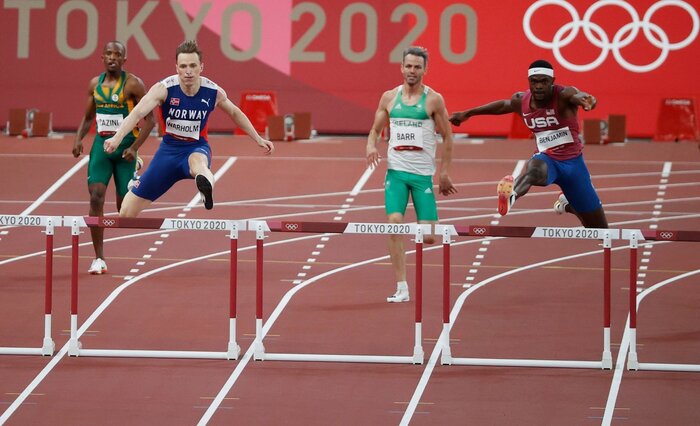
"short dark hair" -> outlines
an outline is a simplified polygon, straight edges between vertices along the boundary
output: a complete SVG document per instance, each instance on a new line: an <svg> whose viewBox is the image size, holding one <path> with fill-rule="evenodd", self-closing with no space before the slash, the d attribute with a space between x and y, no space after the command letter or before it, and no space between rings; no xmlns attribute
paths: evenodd
<svg viewBox="0 0 700 426"><path fill-rule="evenodd" d="M531 63L528 69L535 68L545 68L552 69L553 71L553 66L549 62L545 60L540 59Z"/></svg>
<svg viewBox="0 0 700 426"><path fill-rule="evenodd" d="M427 67L428 59L428 52L425 48L418 46L410 46L404 50L402 56L402 63L405 58L408 54L416 56L424 58L424 66Z"/></svg>
<svg viewBox="0 0 700 426"><path fill-rule="evenodd" d="M176 54L175 57L177 63L178 54L185 53L197 53L200 63L202 60L202 52L199 48L196 40L186 40L179 45L176 50Z"/></svg>
<svg viewBox="0 0 700 426"><path fill-rule="evenodd" d="M120 46L123 52L123 57L126 58L126 54L127 52L126 47L121 41L117 40L111 40L104 44L103 51L107 48L108 45L113 44Z"/></svg>

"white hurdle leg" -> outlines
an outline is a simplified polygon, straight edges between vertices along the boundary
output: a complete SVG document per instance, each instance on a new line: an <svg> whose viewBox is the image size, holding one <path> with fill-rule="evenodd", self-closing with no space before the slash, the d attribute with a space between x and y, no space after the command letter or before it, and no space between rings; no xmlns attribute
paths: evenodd
<svg viewBox="0 0 700 426"><path fill-rule="evenodd" d="M236 318L230 318L229 340L228 344L228 348L226 358L229 360L237 360L240 354L240 347L236 341Z"/></svg>
<svg viewBox="0 0 700 426"><path fill-rule="evenodd" d="M44 336L42 348L41 354L45 356L51 356L55 351L55 344L51 336L51 314L46 314L45 317L44 332Z"/></svg>
<svg viewBox="0 0 700 426"><path fill-rule="evenodd" d="M78 289L78 272L79 250L79 240L80 230L79 223L77 218L73 218L71 225L72 242L71 298L70 338L68 352L69 356L79 356L80 343L77 337L77 323Z"/></svg>
<svg viewBox="0 0 700 426"><path fill-rule="evenodd" d="M611 252L612 242L610 232L606 231L604 234L603 246L604 262L604 310L603 341L602 369L612 369L613 364L612 359L610 335L611 317Z"/></svg>
<svg viewBox="0 0 700 426"><path fill-rule="evenodd" d="M441 348L442 346L441 361L441 365L452 365L452 359L450 345L450 338L449 336L450 330L450 251L451 237L449 227L445 226L442 228L443 236L443 330L441 334Z"/></svg>
<svg viewBox="0 0 700 426"><path fill-rule="evenodd" d="M238 226L234 223L230 232L230 257L229 306L230 313L229 328L229 337L228 348L226 356L228 360L237 360L240 354L240 347L237 343L236 338L237 296L237 276Z"/></svg>
<svg viewBox="0 0 700 426"><path fill-rule="evenodd" d="M416 228L415 235L416 257L415 277L416 289L415 314L415 340L413 358L413 364L422 364L424 360L424 352L422 346L422 315L423 271L423 225L419 224Z"/></svg>
<svg viewBox="0 0 700 426"><path fill-rule="evenodd" d="M263 321L263 264L263 241L265 237L262 223L257 223L256 226L256 335L254 343L254 360L264 360L264 353L262 325Z"/></svg>
<svg viewBox="0 0 700 426"><path fill-rule="evenodd" d="M630 341L627 366L628 370L638 370L639 367L636 348L636 325L637 303L637 288L636 284L637 276L637 259L638 243L636 233L632 233L629 240L630 248L630 267L629 304L629 313Z"/></svg>
<svg viewBox="0 0 700 426"><path fill-rule="evenodd" d="M52 297L53 273L53 248L54 226L54 218L48 218L45 230L46 238L46 254L45 277L45 310L44 337L41 352L43 356L52 356L55 350L55 344L51 336Z"/></svg>

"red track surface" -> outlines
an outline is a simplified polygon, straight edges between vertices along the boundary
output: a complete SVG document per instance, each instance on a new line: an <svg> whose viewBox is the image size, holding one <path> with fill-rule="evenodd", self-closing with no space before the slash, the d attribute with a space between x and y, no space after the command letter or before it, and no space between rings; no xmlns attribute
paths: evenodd
<svg viewBox="0 0 700 426"><path fill-rule="evenodd" d="M613 425L700 424L700 374L683 373L492 367L446 366L429 362L441 329L441 250L424 252L423 365L404 365L255 361L248 357L255 330L253 233L245 232L239 242L238 340L242 350L239 361L17 356L0 355L0 415L11 413L7 425L194 424L204 419L215 425L246 424L399 424L404 416L412 424L576 425L600 424L613 387L620 386L613 401ZM480 239L459 237L452 249L452 307L464 290L462 286L538 262L595 250L599 253L508 275L478 289L464 303L451 332L452 357L600 360L602 343L602 256L595 241L502 238L485 245ZM87 232L81 236L79 327L129 275L137 276L190 258L212 255L207 259L156 272L121 291L80 338L84 348L153 349L225 351L228 334L228 239L225 233L163 232L108 230L106 248L110 275L90 276L86 272L93 254ZM265 321L294 283L357 262L379 258L370 264L334 273L297 291L270 329L264 345L268 352L386 355L413 354L413 304L388 305L383 299L395 289L384 236L336 235L321 243L319 235L273 233L266 240L265 259ZM276 155L265 159L246 138L213 137L215 173L231 155L238 158L216 183L214 211L206 211L200 206L182 211L196 193L192 182L180 182L143 216L202 218L384 222L381 165L356 197L348 194L365 170L364 139L318 139L311 143L278 143ZM656 222L660 229L700 230L700 154L695 144L630 143L620 146L588 146L584 153L612 227L647 229ZM530 142L493 141L478 144L458 142L451 175L460 192L454 197L438 199L443 223L527 226L577 226L574 216L555 216L550 210L557 188L534 188L506 218L495 218L495 183L532 152ZM638 361L700 364L700 277L696 275L667 286L645 298L638 313ZM71 140L20 140L3 138L0 162L4 184L0 191L0 214L20 214L78 161L69 156ZM43 329L43 255L0 264L0 346L40 347ZM641 288L698 268L698 243L661 243L639 247L640 265L647 266ZM70 230L59 227L55 239L53 335L59 353L69 339ZM627 317L629 252L621 240L613 244L612 327L613 360L616 364ZM88 203L84 166L30 213L37 215L85 215ZM0 238L0 262L44 250L41 228L12 228ZM153 139L142 152L147 164L157 144ZM672 163L667 183L661 181L665 162ZM109 194L107 211L114 211L113 194ZM417 395L418 406L408 404Z"/></svg>

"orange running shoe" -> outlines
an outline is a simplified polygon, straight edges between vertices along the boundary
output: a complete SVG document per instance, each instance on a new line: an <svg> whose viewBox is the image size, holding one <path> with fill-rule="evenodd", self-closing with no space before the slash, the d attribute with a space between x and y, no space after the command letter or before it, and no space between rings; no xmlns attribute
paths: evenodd
<svg viewBox="0 0 700 426"><path fill-rule="evenodd" d="M514 179L512 175L507 175L502 178L498 184L497 188L498 202L498 211L501 216L505 216L509 212L510 208L514 201L515 197L513 191L513 185Z"/></svg>

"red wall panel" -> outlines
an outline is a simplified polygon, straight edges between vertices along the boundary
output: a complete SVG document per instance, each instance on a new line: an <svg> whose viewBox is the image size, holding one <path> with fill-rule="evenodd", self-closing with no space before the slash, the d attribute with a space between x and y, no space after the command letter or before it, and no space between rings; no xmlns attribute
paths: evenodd
<svg viewBox="0 0 700 426"><path fill-rule="evenodd" d="M396 54L408 43L426 46L431 54L426 83L442 93L451 111L511 96L513 92L526 89L526 67L532 61L543 57L554 64L558 83L574 85L599 97L599 107L583 117L604 118L609 114L626 114L630 136L651 137L663 97L699 97L700 47L698 13L700 0L674 1L646 0L624 1L543 0L528 2L512 0L459 2L452 0L374 0L361 2L318 0L309 2L278 0L160 2L152 0L112 1L6 0L0 6L0 63L4 64L0 86L0 117L5 118L10 107L32 107L54 112L54 128L75 129L80 121L89 79L102 71L100 52L106 41L122 38L128 45L127 69L142 77L148 86L175 71L173 49L188 35L195 34L205 52L205 74L222 86L236 103L242 90L277 90L280 112L311 111L315 128L323 132L367 133L381 92L402 83ZM484 135L507 134L511 117L478 117L462 125L461 131ZM212 116L212 129L231 130L231 125L222 114Z"/></svg>

